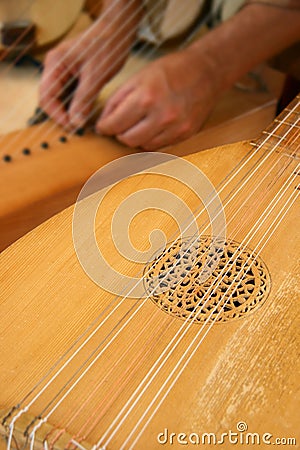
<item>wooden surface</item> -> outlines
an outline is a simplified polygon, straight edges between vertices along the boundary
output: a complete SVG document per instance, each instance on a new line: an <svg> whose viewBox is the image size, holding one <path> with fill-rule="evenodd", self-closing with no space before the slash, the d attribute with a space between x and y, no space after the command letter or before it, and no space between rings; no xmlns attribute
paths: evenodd
<svg viewBox="0 0 300 450"><path fill-rule="evenodd" d="M295 438L299 443L299 360L296 355L299 344L299 254L298 199L297 159L294 154L282 152L300 136L298 130L289 142L272 150L268 147L254 148L247 142L224 146L191 155L186 159L201 169L216 187L226 212L227 237L259 253L271 277L271 291L261 306L237 319L215 325L205 334L200 325L192 325L140 400L116 432L107 446L107 450L130 448L157 403L153 405L134 434L130 434L140 418L197 334L204 340L134 447L143 450L154 450L162 447L156 437L167 428L170 433L196 433L220 433L236 432L238 422L246 422L249 433L270 434L271 444L278 438ZM54 372L66 361L65 351L74 344L73 353L84 340L80 336L86 331L90 336L101 320L102 326L56 379L32 405L22 419L28 424L33 416L49 417L38 439L46 439L56 448L65 447L70 435L82 443L84 448L91 448L107 429L135 389L154 364L184 322L159 309L150 298L145 302L119 298L113 303L114 296L95 284L82 269L76 256L72 240L72 222L73 206L51 219L14 244L0 255L0 315L2 358L0 373L0 403L5 410L19 402L61 356ZM199 201L189 188L169 177L142 173L122 181L107 194L99 208L95 224L97 242L111 266L123 273L132 276L143 270L145 264L132 262L118 254L111 236L111 220L116 209L131 193L153 187L175 193L194 211L199 207ZM179 233L176 222L168 215L160 211L147 210L135 217L130 226L129 236L137 249L144 251L149 247L148 236L152 230L158 228L164 231L168 243ZM87 366L86 357L100 357L52 415L46 416L66 391L65 382L74 375L76 380ZM203 209L197 220L202 231L208 215ZM242 444L231 444L226 440L226 448L245 448ZM176 441L163 448L182 448ZM86 240L84 244L87 255L92 251ZM127 325L123 326L134 310L135 315ZM34 397L35 391L24 402L23 407ZM254 444L251 448L260 449L262 444ZM48 374L39 389L50 379ZM285 191L279 191L291 179ZM201 448L212 448L206 443ZM106 347L112 335L114 340ZM174 380L176 371L167 385ZM49 403L57 393L54 403ZM122 445L129 434L129 441ZM87 206L92 197L85 200Z"/></svg>

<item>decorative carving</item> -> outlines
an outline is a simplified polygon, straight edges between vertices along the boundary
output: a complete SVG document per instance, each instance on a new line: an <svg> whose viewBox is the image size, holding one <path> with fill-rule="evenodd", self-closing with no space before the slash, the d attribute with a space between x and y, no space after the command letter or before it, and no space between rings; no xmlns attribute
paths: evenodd
<svg viewBox="0 0 300 450"><path fill-rule="evenodd" d="M144 274L144 282L146 291L150 298L155 303L165 312L184 320L189 319L197 323L202 323L208 321L222 322L242 317L260 306L266 299L270 290L270 277L266 266L260 257L247 248L234 241L228 240L222 247L207 236L202 236L197 239L193 238L182 240L178 240L170 244L145 267Z"/></svg>

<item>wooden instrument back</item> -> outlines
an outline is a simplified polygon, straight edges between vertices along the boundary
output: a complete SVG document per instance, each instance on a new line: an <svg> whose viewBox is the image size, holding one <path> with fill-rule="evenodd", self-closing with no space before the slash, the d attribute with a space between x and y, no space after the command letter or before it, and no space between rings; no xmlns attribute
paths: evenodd
<svg viewBox="0 0 300 450"><path fill-rule="evenodd" d="M244 448L245 439L254 440L253 448L260 448L264 438L272 444L278 439L293 439L299 443L299 361L296 356L299 345L299 234L297 200L299 193L299 171L297 157L299 142L299 127L294 127L286 139L278 140L286 132L288 125L275 123L263 136L265 143L254 148L247 141L208 150L188 156L186 160L200 168L216 187L224 207L227 224L227 256L242 248L242 258L254 258L258 269L241 286L229 312L221 307L219 320L209 328L209 311L204 311L201 323L191 323L183 339L172 341L185 322L187 311L182 303L175 315L167 295L156 299L152 296L145 301L113 295L95 284L84 272L77 258L72 241L72 207L55 216L8 248L0 257L1 290L0 295L0 317L2 364L0 371L0 403L3 409L2 435L10 434L7 426L15 415L39 393L28 410L16 421L12 446L18 448L27 439L23 435L25 428L29 433L42 418L48 419L36 433L35 448L40 448L44 440L44 448L76 448L74 442L78 442L81 448L92 448L104 434L107 449L134 448L146 450L164 448L182 448L181 441L191 439L189 446L195 445L197 434L214 433L220 441L222 432L225 448ZM123 180L108 192L97 213L95 226L98 245L112 267L129 276L145 270L148 264L129 261L117 252L111 234L111 221L116 208L131 195L142 189L155 188L172 192L194 211L199 207L199 200L191 190L176 180L156 174L142 173ZM175 220L164 212L151 209L136 215L129 226L129 234L135 247L142 251L149 249L148 236L153 229L159 228L165 232L167 242L172 242L179 231ZM188 298L202 287L191 282L197 278L193 269L185 275L183 289ZM153 365L158 372L149 385L144 384L135 403L129 401L144 377L150 382ZM222 293L239 270L237 265L231 267L222 278ZM177 372L197 348L195 353L168 394L164 395L175 379ZM166 348L173 351L159 370L157 365ZM197 219L199 226L204 226L208 217L205 208ZM207 435L201 447L209 449L211 445ZM58 375L43 392L54 373ZM75 354L74 358L63 368L69 356ZM230 437L237 442L228 441L230 432L238 434ZM85 250L88 255L91 250L87 242ZM7 417L8 411L17 405L16 409ZM214 295L210 296L210 305L214 304ZM122 412L127 400L130 406ZM157 411L156 406L165 398ZM294 121L299 111L292 116Z"/></svg>

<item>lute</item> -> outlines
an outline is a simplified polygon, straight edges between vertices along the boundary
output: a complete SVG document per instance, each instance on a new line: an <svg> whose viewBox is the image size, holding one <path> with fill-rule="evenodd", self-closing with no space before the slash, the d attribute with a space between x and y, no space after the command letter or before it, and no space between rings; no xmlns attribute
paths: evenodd
<svg viewBox="0 0 300 450"><path fill-rule="evenodd" d="M145 153L137 157L143 170L133 174L132 166L119 160L118 167L125 177L119 183L114 180L116 166L104 173L111 177L111 186L98 191L97 186L89 184L78 203L47 221L5 250L0 257L1 276L0 313L2 363L0 373L1 432L3 448L86 449L154 449L222 445L226 448L259 447L279 443L295 449L299 438L299 361L296 356L299 345L299 208L299 96L253 145L247 141L208 150L178 159L162 156L161 162ZM104 259L108 264L107 271L101 270ZM165 234L154 233L158 228ZM99 252L95 255L95 241Z"/></svg>

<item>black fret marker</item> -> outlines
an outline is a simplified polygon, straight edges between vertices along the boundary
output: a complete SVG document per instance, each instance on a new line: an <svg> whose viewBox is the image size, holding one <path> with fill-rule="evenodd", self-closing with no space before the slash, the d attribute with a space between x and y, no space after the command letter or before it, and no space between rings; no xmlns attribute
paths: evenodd
<svg viewBox="0 0 300 450"><path fill-rule="evenodd" d="M41 145L41 148L46 149L50 148L49 147L49 146L48 142L43 142L39 145Z"/></svg>
<svg viewBox="0 0 300 450"><path fill-rule="evenodd" d="M11 162L12 161L12 157L9 155L4 155L3 157L3 161L6 162Z"/></svg>
<svg viewBox="0 0 300 450"><path fill-rule="evenodd" d="M85 132L84 128L78 128L75 132L75 134L79 136L83 136Z"/></svg>
<svg viewBox="0 0 300 450"><path fill-rule="evenodd" d="M67 142L67 138L65 136L61 136L59 139L60 142L62 143L66 143Z"/></svg>
<svg viewBox="0 0 300 450"><path fill-rule="evenodd" d="M26 148L25 147L22 151L23 154L26 155L26 156L31 154L31 153L30 149Z"/></svg>

